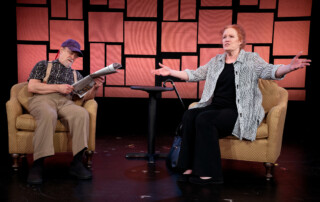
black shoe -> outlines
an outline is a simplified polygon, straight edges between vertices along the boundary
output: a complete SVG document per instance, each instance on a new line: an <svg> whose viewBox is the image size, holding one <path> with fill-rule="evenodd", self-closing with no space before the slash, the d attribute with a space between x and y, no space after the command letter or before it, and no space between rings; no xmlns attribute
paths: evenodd
<svg viewBox="0 0 320 202"><path fill-rule="evenodd" d="M182 174L177 177L177 182L189 182L189 178L193 175L189 174Z"/></svg>
<svg viewBox="0 0 320 202"><path fill-rule="evenodd" d="M194 176L189 178L189 182L193 183L194 184L201 185L216 184L222 184L225 182L222 180L216 180L212 178L208 179L202 179L199 177Z"/></svg>
<svg viewBox="0 0 320 202"><path fill-rule="evenodd" d="M28 184L37 185L42 184L43 180L42 178L43 170L43 159L39 159L41 160L35 160L30 170L28 175L27 182Z"/></svg>
<svg viewBox="0 0 320 202"><path fill-rule="evenodd" d="M69 170L70 175L77 177L78 179L85 180L90 179L92 178L92 174L91 170L87 169L81 162L72 162Z"/></svg>

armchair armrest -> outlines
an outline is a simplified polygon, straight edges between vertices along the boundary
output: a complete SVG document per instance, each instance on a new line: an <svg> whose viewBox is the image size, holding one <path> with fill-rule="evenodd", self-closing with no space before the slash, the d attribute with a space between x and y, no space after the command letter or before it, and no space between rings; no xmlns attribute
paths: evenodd
<svg viewBox="0 0 320 202"><path fill-rule="evenodd" d="M11 98L8 102L7 100L6 105L7 119L8 125L8 129L9 147L9 153L15 153L17 150L17 145L18 145L16 141L17 140L16 135L17 131L16 126L16 120L18 116L22 114L22 107L18 100L14 97L15 98Z"/></svg>
<svg viewBox="0 0 320 202"><path fill-rule="evenodd" d="M267 115L266 120L268 127L268 134L269 132L268 141L268 150L273 151L275 152L267 152L267 155L274 155L266 157L272 159L277 159L280 153L282 144L283 133L287 108L288 95L287 91L281 88L281 98L278 105L272 107Z"/></svg>
<svg viewBox="0 0 320 202"><path fill-rule="evenodd" d="M90 119L89 137L88 148L89 150L94 151L95 149L95 144L96 128L97 110L98 105L96 101L93 99L91 99L84 102L83 107L88 111Z"/></svg>

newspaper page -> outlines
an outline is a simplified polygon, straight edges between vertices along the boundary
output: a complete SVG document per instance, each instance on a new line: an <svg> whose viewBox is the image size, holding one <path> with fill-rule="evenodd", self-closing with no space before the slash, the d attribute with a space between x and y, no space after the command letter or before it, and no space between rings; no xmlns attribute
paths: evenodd
<svg viewBox="0 0 320 202"><path fill-rule="evenodd" d="M79 96L79 98L81 98L93 87L95 83L94 78L101 77L99 76L104 76L108 74L116 73L118 68L122 67L121 64L115 63L112 64L97 71L85 77L72 85L74 87L73 94L75 94Z"/></svg>

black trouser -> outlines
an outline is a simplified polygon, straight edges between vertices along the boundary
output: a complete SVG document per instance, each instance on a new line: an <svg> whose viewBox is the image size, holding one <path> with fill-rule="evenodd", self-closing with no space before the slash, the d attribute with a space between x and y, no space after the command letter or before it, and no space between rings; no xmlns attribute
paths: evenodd
<svg viewBox="0 0 320 202"><path fill-rule="evenodd" d="M187 110L184 114L182 120L182 140L181 149L179 157L178 166L183 171L188 169L192 169L193 173L198 176L209 176L218 180L222 179L221 158L219 144L219 138L221 138L231 134L238 116L237 109L229 108L223 108L218 106L210 105L203 108L198 108Z"/></svg>

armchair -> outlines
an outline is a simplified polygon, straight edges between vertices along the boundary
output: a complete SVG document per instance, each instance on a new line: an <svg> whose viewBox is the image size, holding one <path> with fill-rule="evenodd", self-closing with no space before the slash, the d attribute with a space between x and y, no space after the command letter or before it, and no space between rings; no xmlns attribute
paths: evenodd
<svg viewBox="0 0 320 202"><path fill-rule="evenodd" d="M284 89L278 86L276 82L268 80L263 80L259 79L259 85L263 98L262 104L266 114L264 119L258 128L257 133L256 140L252 142L253 141L240 140L231 135L221 139L219 141L221 153L221 158L226 159L259 162L263 162L266 169L266 179L269 180L273 177L273 171L274 165L280 154L282 143L282 138L287 108L288 96L288 92ZM197 103L192 103L188 106L190 107Z"/></svg>
<svg viewBox="0 0 320 202"><path fill-rule="evenodd" d="M19 165L18 161L20 157L26 154L33 154L33 143L32 143L34 132L36 125L34 118L29 114L28 109L28 98L33 95L27 91L27 82L15 84L11 89L9 102L7 100L6 106L8 125L9 148L9 152L13 159L13 164L12 166L14 170L18 170ZM74 102L79 105L83 106L89 113L90 121L89 137L88 144L88 148L86 152L86 162L88 167L91 167L92 163L92 158L95 147L96 118L97 114L97 102L93 99L83 102L80 100ZM71 137L67 128L58 120L54 136L54 146L55 152L71 152L72 144Z"/></svg>

